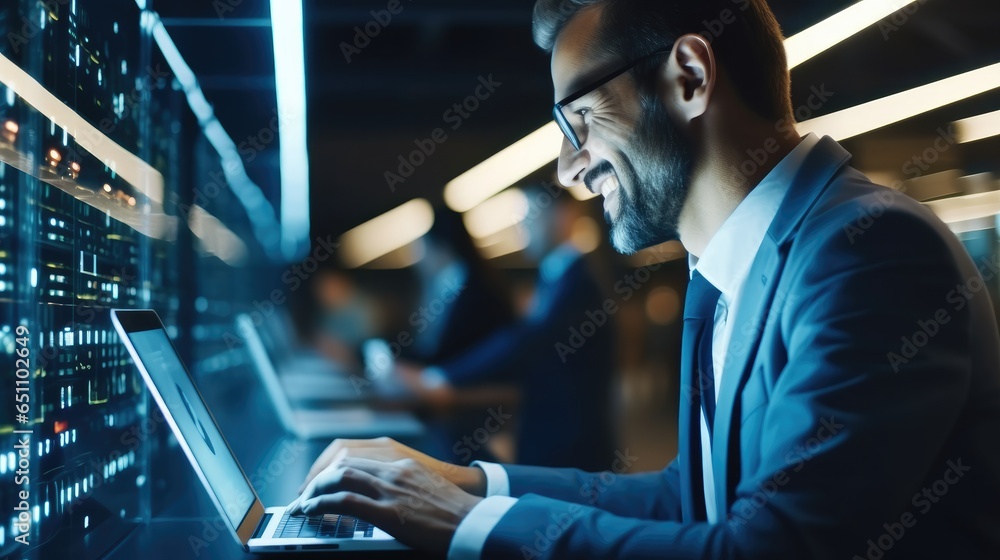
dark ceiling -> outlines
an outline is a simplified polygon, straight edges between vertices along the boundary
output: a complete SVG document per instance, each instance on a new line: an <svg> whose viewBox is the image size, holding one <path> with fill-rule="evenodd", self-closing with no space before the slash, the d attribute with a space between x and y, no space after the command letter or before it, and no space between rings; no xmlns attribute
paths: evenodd
<svg viewBox="0 0 1000 560"><path fill-rule="evenodd" d="M305 0L306 50L313 235L337 234L418 196L440 202L443 184L547 122L552 99L547 56L533 45L530 35L531 0L472 2L461 0L399 0L402 10L367 43L357 39L355 27L375 29L372 11L386 10L390 0ZM882 26L875 25L793 70L793 101L803 103L814 85L835 93L816 116L1000 61L1000 3L993 0L922 0ZM277 108L267 0L169 0L155 4L179 48L192 67L225 128L238 144L265 129ZM847 142L860 158L870 168L898 169L904 162L892 149L876 149L904 137L932 137L938 127L960 118L1000 108L1000 95L993 92ZM772 0L771 5L788 37L851 5L856 0ZM414 139L425 139L436 128L445 128L449 138L393 193L383 175L398 168L398 156L412 152ZM247 165L250 174L277 203L277 146L277 141ZM444 112L473 93L482 76L500 83L495 92L453 130L456 121ZM966 168L997 171L997 139L969 147ZM361 45L347 59L343 45Z"/></svg>

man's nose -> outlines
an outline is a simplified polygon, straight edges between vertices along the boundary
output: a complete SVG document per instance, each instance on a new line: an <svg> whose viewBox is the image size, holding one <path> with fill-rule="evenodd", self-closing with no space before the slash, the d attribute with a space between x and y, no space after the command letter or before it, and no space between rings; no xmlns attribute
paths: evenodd
<svg viewBox="0 0 1000 560"><path fill-rule="evenodd" d="M560 182L564 187L570 187L578 184L582 182L590 162L589 152L585 149L580 150L576 150L567 138L563 138L561 149L558 161L558 170L557 175Z"/></svg>

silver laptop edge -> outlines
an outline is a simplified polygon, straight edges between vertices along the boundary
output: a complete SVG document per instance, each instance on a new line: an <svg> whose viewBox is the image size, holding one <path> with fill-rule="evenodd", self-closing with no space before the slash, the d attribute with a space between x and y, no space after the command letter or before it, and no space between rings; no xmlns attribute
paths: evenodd
<svg viewBox="0 0 1000 560"><path fill-rule="evenodd" d="M146 310L112 310L112 322L151 394L159 407L177 440L230 532L245 551L270 552L299 550L306 551L341 550L349 551L370 550L404 550L408 548L379 529L375 528L375 538L358 539L350 538L273 538L274 532L285 510L285 506L265 508L236 458L196 385L192 382L194 394L203 404L213 425L221 440L221 449L228 453L238 468L244 482L252 494L253 500L248 510L242 513L242 521L235 527L225 508L207 477L201 464L188 443L187 437L182 431L130 338L130 332L121 324L118 313L138 314L147 312L156 319L159 329L163 330L163 326L155 312ZM165 337L170 345L169 349L180 360L169 337ZM267 515L271 515L266 527L259 527Z"/></svg>

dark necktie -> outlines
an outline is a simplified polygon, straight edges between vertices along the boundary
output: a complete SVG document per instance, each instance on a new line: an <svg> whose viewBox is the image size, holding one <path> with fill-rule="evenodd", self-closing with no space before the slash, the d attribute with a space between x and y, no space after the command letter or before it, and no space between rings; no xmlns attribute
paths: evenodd
<svg viewBox="0 0 1000 560"><path fill-rule="evenodd" d="M716 405L712 345L716 309L721 293L706 279L699 272L695 271L688 286L685 303L684 313L683 344L686 351L683 355L684 361L681 366L689 369L692 394L700 395L701 406L705 414L710 438L713 432L714 417Z"/></svg>

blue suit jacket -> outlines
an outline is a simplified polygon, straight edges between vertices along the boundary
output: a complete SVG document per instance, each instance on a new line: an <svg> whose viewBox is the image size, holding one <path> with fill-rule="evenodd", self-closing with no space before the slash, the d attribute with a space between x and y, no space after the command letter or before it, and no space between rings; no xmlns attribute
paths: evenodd
<svg viewBox="0 0 1000 560"><path fill-rule="evenodd" d="M1000 348L995 317L978 268L952 233L924 207L895 191L874 185L846 164L851 157L835 141L825 137L808 157L781 206L757 256L745 287L719 394L713 448L717 508L726 517L717 524L706 523L701 476L697 403L689 376L682 376L679 456L663 472L632 475L508 466L512 492L519 500L489 535L483 558L746 558L750 559L859 558L1000 558ZM626 457L614 468L624 470Z"/></svg>
<svg viewBox="0 0 1000 560"><path fill-rule="evenodd" d="M465 386L497 380L517 383L521 389L521 401L514 420L517 424L517 461L523 464L558 467L573 467L596 471L607 468L613 458L615 444L610 394L614 369L615 331L612 318L608 317L584 339L572 340L571 329L579 330L596 313L602 313L605 296L584 258L578 258L553 282L540 281L538 288L544 302L540 310L487 338L468 351L442 365L443 372L455 386Z"/></svg>

